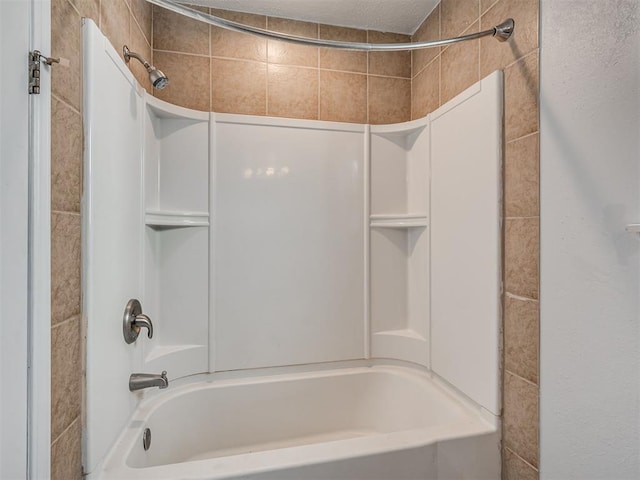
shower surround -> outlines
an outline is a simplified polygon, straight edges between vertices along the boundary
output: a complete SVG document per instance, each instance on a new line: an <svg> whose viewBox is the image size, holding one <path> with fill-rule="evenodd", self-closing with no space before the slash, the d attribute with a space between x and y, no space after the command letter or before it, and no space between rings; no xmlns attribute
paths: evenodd
<svg viewBox="0 0 640 480"><path fill-rule="evenodd" d="M424 118L399 124L371 125L201 112L167 103L145 93L93 21L84 22L85 153L83 195L83 318L87 319L87 351L85 469L93 479L184 474L201 478L225 478L252 473L252 462L229 471L225 466L239 461L234 445L265 451L258 473L287 469L300 444L309 444L297 465L315 469L322 478L340 478L333 463L347 461L356 477L364 476L388 454L426 447L436 462L427 471L419 453L408 465L395 455L387 468L409 478L466 478L471 471L487 479L499 478L500 377L499 373L502 72L494 72ZM159 402L174 404L175 381L199 390L231 373L242 387L212 390L202 408L190 409L183 422L205 421L203 444L163 460L169 464L156 471L129 460L120 473L122 434L137 437L138 418ZM324 399L312 408L336 421L300 423L295 415L282 418L283 431L260 430L289 398L291 413L308 411L314 403L305 399L318 384L309 373L289 379L304 366L330 378ZM429 392L420 402L450 405L468 403L467 413L446 414L436 423L400 406L414 404L413 390L393 386L413 369L425 373L410 382ZM124 341L117 320L130 297L139 299L155 325L153 338L140 337L132 345ZM393 365L399 368L392 376L363 376L356 403L344 401L340 369L360 366L373 369ZM170 385L166 395L152 391L128 392L122 380L135 372L156 372L167 370ZM223 415L231 425L249 422L245 434L219 442L212 423L228 395L236 399L238 417ZM176 447L163 432L181 418L172 415L148 425L161 435L148 455L164 457ZM270 368L278 379L272 388L253 387L263 368ZM190 459L216 457L197 473ZM332 442L346 432L357 436L338 449ZM468 431L463 417L473 419L481 430ZM452 297L457 287L469 292L461 302ZM201 394L187 393L184 400L200 402ZM457 466L448 464L449 455L462 456ZM341 407L350 412L344 417L335 414ZM440 442L462 440L445 448Z"/></svg>
<svg viewBox="0 0 640 480"><path fill-rule="evenodd" d="M392 104L391 117L399 119L417 118L438 107L441 103L479 78L482 63L498 68L506 67L505 128L514 130L506 145L505 193L507 230L505 239L507 283L505 326L505 478L537 478L538 306L537 296L538 234L538 107L537 100L538 0L443 0L414 36L414 40L435 39L449 34L454 35L491 24L509 15L516 20L517 28L510 42L504 44L476 41L444 49L427 50L393 58L347 52L320 52L319 56L326 55L326 77L334 80L334 84L349 87L351 76L338 73L367 73L365 88L361 78L354 88L366 101L365 107L354 108L360 120L366 114L371 123L385 123L389 121L383 107ZM117 48L124 43L149 57L153 50L162 50L161 36L179 22L168 21L169 27L153 26L151 6L143 0L84 1L52 0L52 55L71 59L69 67L54 69L52 134L52 374L54 387L52 404L52 438L52 478L81 478L80 449L82 378L77 366L82 364L82 345L76 334L80 324L80 220L79 215L82 138L80 96L80 17L85 16L95 20ZM218 101L222 110L238 113L256 103L260 109L264 98L266 112L266 80L263 88L245 89L240 101L222 87L209 101ZM230 67L228 76L251 71L245 69L246 54L242 48L219 56ZM327 26L329 38L364 41L368 32ZM290 105L284 105L283 116L300 116L298 104L309 105L303 90ZM191 82L209 96L212 83L210 70ZM139 81L146 86L146 72L134 71ZM335 116L348 121L350 113L345 110ZM214 55L202 63L210 67L216 59ZM184 47L174 53L177 62L184 53ZM342 103L326 100L327 107L333 105ZM322 97L319 81L317 99ZM323 91L332 92L329 83ZM249 41L231 43L241 46ZM310 113L320 112L320 105ZM390 41L387 34L380 40ZM247 82L239 76L240 85Z"/></svg>

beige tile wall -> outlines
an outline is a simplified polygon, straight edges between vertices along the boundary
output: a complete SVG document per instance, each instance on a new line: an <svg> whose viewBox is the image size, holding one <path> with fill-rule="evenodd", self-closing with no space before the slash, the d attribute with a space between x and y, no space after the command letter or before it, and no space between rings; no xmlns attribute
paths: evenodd
<svg viewBox="0 0 640 480"><path fill-rule="evenodd" d="M91 18L98 23L118 50L126 43L134 50L151 58L151 6L143 0L52 0L51 22L52 30L52 56L69 59L69 66L57 65L52 69L52 134L51 157L52 164L51 193L51 258L52 305L51 360L52 391L51 396L51 471L53 480L70 480L82 478L81 456L82 400L84 384L83 365L83 328L80 315L81 289L80 285L81 257L80 208L83 137L82 128L81 34L81 17ZM146 73L139 64L132 64L133 72L141 83L148 85Z"/></svg>
<svg viewBox="0 0 640 480"><path fill-rule="evenodd" d="M153 62L169 76L171 83L166 89L154 92L158 97L175 104L206 111L363 123L391 123L409 120L411 100L411 57L409 52L372 53L344 51L302 46L262 39L213 27L177 15L155 6L153 12ZM257 27L305 37L375 43L409 42L409 36L361 30L212 9L213 14Z"/></svg>
<svg viewBox="0 0 640 480"><path fill-rule="evenodd" d="M431 40L486 30L508 18L514 18L516 26L515 33L509 42L501 43L490 37L442 48L412 52L412 119L424 116L496 69L504 69L505 79L504 239L504 372L503 479L538 479L539 315L538 289L539 233L538 42L538 22L539 0L442 0L441 4L425 21L412 38L416 41Z"/></svg>

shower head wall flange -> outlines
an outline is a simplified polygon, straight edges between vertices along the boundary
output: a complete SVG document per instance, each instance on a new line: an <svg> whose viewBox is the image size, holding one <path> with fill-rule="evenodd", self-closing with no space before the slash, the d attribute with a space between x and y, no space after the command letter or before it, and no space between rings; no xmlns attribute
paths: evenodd
<svg viewBox="0 0 640 480"><path fill-rule="evenodd" d="M159 89L163 89L168 85L169 81L168 77L163 72L152 65L145 59L140 54L130 51L127 45L123 45L123 56L126 63L129 63L130 59L134 58L140 62L145 68L149 74L149 78L154 88Z"/></svg>

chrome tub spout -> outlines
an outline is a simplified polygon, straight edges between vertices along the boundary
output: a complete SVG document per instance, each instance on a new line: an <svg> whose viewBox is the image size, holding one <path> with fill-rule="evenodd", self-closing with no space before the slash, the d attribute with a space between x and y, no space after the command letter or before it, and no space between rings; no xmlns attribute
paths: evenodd
<svg viewBox="0 0 640 480"><path fill-rule="evenodd" d="M161 389L167 388L169 384L166 371L163 371L161 375L153 374L149 374L137 373L131 374L129 381L129 390L133 392L137 390L153 387L157 387Z"/></svg>

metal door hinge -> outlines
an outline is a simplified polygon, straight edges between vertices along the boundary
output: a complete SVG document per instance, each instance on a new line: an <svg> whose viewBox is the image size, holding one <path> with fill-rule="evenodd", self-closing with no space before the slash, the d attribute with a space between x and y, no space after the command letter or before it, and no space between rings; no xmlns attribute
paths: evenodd
<svg viewBox="0 0 640 480"><path fill-rule="evenodd" d="M41 61L50 66L55 63L60 63L60 59L43 56L40 51L36 50L29 52L29 81L28 90L29 94L40 94L40 65Z"/></svg>

